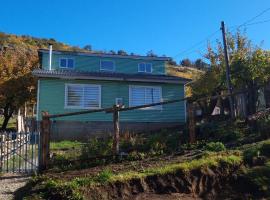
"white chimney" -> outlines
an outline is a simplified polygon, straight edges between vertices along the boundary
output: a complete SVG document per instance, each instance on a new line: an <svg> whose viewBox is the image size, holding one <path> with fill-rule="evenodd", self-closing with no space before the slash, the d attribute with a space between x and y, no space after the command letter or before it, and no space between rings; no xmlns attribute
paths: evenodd
<svg viewBox="0 0 270 200"><path fill-rule="evenodd" d="M49 44L49 70L53 69L52 68L52 44Z"/></svg>

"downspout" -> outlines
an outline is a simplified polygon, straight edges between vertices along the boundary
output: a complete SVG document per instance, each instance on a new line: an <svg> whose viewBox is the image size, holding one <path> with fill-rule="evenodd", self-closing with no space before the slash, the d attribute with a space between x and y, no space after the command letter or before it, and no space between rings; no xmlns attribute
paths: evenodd
<svg viewBox="0 0 270 200"><path fill-rule="evenodd" d="M49 70L52 70L52 44L49 44Z"/></svg>
<svg viewBox="0 0 270 200"><path fill-rule="evenodd" d="M36 116L36 121L40 120L39 119L39 105L40 91L40 80L38 80L37 93L37 101Z"/></svg>
<svg viewBox="0 0 270 200"><path fill-rule="evenodd" d="M185 99L184 104L184 118L186 124L187 121L187 102ZM187 84L182 85L184 86L184 98L186 98L186 90Z"/></svg>

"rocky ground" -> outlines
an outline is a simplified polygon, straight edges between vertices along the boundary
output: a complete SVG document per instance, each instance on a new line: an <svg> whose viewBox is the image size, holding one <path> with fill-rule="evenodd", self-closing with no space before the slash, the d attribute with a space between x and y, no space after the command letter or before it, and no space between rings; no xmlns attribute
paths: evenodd
<svg viewBox="0 0 270 200"><path fill-rule="evenodd" d="M9 200L14 199L15 197L15 191L25 186L27 182L30 178L31 177L20 174L5 174L1 176L0 177L0 199Z"/></svg>

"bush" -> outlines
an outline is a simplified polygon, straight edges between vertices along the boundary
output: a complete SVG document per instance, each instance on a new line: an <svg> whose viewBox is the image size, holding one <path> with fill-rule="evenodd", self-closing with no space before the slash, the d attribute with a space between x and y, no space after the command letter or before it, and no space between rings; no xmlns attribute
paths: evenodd
<svg viewBox="0 0 270 200"><path fill-rule="evenodd" d="M270 117L266 117L266 118L259 119L257 122L257 124L258 130L262 138L269 138L270 136Z"/></svg>
<svg viewBox="0 0 270 200"><path fill-rule="evenodd" d="M102 171L94 178L94 181L101 183L105 183L109 181L113 174L110 170L106 169Z"/></svg>
<svg viewBox="0 0 270 200"><path fill-rule="evenodd" d="M226 148L223 143L219 142L210 142L209 144L208 142L204 148L205 150L210 151L217 152L226 150Z"/></svg>
<svg viewBox="0 0 270 200"><path fill-rule="evenodd" d="M48 180L45 185L45 189L46 193L44 195L46 199L61 199L78 200L82 200L83 198L81 194L77 191L77 187L74 185L66 183L62 183L52 180Z"/></svg>
<svg viewBox="0 0 270 200"><path fill-rule="evenodd" d="M112 143L113 145L112 139L101 139L93 138L95 139L90 139L82 148L82 156L81 154L82 159L85 159L93 157L100 156L112 155Z"/></svg>
<svg viewBox="0 0 270 200"><path fill-rule="evenodd" d="M229 142L236 141L243 136L244 133L242 128L238 127L237 123L225 122L213 122L215 121L203 124L199 127L199 131L200 133L199 138L202 139L210 140L221 141L225 143Z"/></svg>
<svg viewBox="0 0 270 200"><path fill-rule="evenodd" d="M270 141L265 143L261 146L260 150L261 154L261 155L265 156L269 158L270 158Z"/></svg>
<svg viewBox="0 0 270 200"><path fill-rule="evenodd" d="M254 157L258 157L260 155L260 151L258 147L254 146L256 147L253 147L244 151L243 154L243 158L244 162L250 165L252 165L253 161L253 160Z"/></svg>
<svg viewBox="0 0 270 200"><path fill-rule="evenodd" d="M152 133L137 135L135 135L127 139L122 138L120 142L120 147L121 151L123 151L127 153L132 152L139 152L150 153L150 155L159 155L165 153L170 153L174 152L178 150L180 146L179 144L181 136L179 132L174 131L170 131L166 129L164 129L157 133Z"/></svg>

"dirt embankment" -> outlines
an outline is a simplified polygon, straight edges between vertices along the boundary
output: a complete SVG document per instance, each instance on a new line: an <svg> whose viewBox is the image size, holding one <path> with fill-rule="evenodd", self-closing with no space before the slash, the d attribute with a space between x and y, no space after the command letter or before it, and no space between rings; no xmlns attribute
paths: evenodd
<svg viewBox="0 0 270 200"><path fill-rule="evenodd" d="M173 194L178 193L187 195L194 198L213 199L217 199L224 185L224 183L228 183L232 177L232 176L240 167L227 167L217 167L198 169L191 170L190 172L178 171L175 173L159 175L148 176L144 178L139 178L133 179L126 181L121 182L119 181L101 186L99 186L89 189L84 189L83 193L87 199L126 199L124 200L133 199L137 199L137 197L143 194Z"/></svg>

